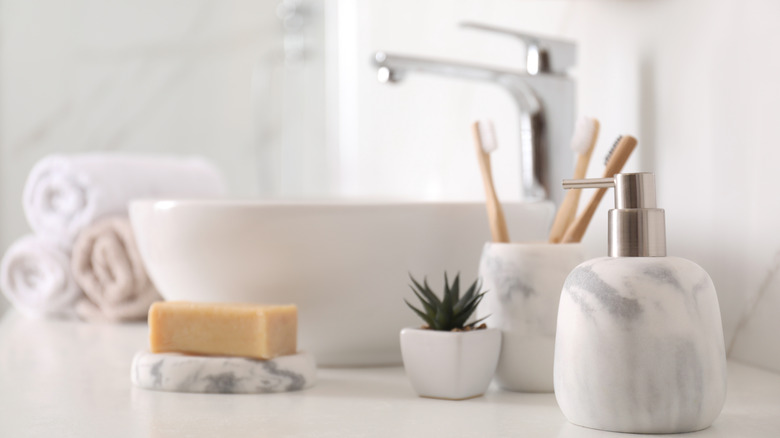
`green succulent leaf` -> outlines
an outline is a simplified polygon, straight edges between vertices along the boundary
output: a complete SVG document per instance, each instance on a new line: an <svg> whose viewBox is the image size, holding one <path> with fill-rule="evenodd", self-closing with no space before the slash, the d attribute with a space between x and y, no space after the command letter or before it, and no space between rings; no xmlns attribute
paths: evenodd
<svg viewBox="0 0 780 438"><path fill-rule="evenodd" d="M444 273L444 297L442 301L442 302L450 296L451 292L451 290L449 284L448 277L446 271Z"/></svg>
<svg viewBox="0 0 780 438"><path fill-rule="evenodd" d="M430 303L423 298L414 288L410 286L410 287L417 297L421 303L423 307L428 318L434 318L436 313L436 308Z"/></svg>
<svg viewBox="0 0 780 438"><path fill-rule="evenodd" d="M451 287L451 291L453 295L453 302L454 302L456 306L460 298L460 294L459 287L460 289L459 281L459 277L460 273L458 273L455 278L453 282Z"/></svg>
<svg viewBox="0 0 780 438"><path fill-rule="evenodd" d="M471 323L467 323L482 300L486 292L482 292L480 282L476 279L461 297L460 290L460 276L459 272L450 284L448 274L444 272L444 289L440 299L432 290L424 277L422 285L410 275L409 276L412 282L411 289L422 305L422 310L411 305L408 301L404 300L409 307L422 319L426 322L431 329L447 331L454 329L464 329L469 327L473 328L477 323L482 322L485 318Z"/></svg>
<svg viewBox="0 0 780 438"><path fill-rule="evenodd" d="M479 280L475 280L464 295L458 301L455 307L455 311L458 312L462 311L466 304L471 301L477 289L479 289Z"/></svg>
<svg viewBox="0 0 780 438"><path fill-rule="evenodd" d="M409 273L409 276L417 290L424 296L425 296L429 303L435 307L441 306L441 302L436 295L432 292L427 284L427 280L424 278L424 286L421 286Z"/></svg>
<svg viewBox="0 0 780 438"><path fill-rule="evenodd" d="M425 313L424 313L410 304L408 301L404 300L408 307L412 309L416 314L432 327L433 327L432 322Z"/></svg>
<svg viewBox="0 0 780 438"><path fill-rule="evenodd" d="M436 324L439 329L443 330L447 329L448 326L452 325L453 316L454 316L452 297L449 288L445 286L445 291L441 306L437 309L436 318ZM445 274L445 284L447 280Z"/></svg>
<svg viewBox="0 0 780 438"><path fill-rule="evenodd" d="M468 324L466 327L475 327L480 323L487 319L490 315L488 315L484 317L477 320L473 322Z"/></svg>
<svg viewBox="0 0 780 438"><path fill-rule="evenodd" d="M481 301L485 293L480 293L482 294L477 295L473 301L469 302L463 310L459 315L459 321L463 321L461 322L464 323L469 319Z"/></svg>

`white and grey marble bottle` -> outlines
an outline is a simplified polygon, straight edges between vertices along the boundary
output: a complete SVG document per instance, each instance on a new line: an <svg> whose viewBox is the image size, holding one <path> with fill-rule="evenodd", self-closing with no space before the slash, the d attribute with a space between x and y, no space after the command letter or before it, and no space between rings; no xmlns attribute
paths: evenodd
<svg viewBox="0 0 780 438"><path fill-rule="evenodd" d="M666 256L664 211L655 206L654 176L650 173L617 174L614 179L568 181L563 184L566 188L615 187L616 208L609 212L609 256L584 262L572 271L564 284L558 313L554 365L554 389L559 406L569 421L578 425L601 430L636 433L676 433L700 430L711 425L722 409L726 392L726 360L719 305L713 284L708 274L696 264L685 259Z"/></svg>

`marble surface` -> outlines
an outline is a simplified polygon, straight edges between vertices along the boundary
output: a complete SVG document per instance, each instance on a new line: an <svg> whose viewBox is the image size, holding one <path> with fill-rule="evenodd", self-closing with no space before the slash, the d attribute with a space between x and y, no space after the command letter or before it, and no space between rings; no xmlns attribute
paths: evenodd
<svg viewBox="0 0 780 438"><path fill-rule="evenodd" d="M137 387L145 389L178 392L238 394L290 392L308 388L316 384L316 365L313 355L306 353L278 357L270 360L258 360L235 357L216 357L185 355L172 353L151 353L147 351L139 351L133 359L131 369L131 382Z"/></svg>
<svg viewBox="0 0 780 438"><path fill-rule="evenodd" d="M776 335L780 327L778 312L780 308L780 248L768 262L769 263L757 268L765 270L758 277L761 281L757 290L750 297L748 309L739 326L736 335L730 344L727 352L729 356L739 358L748 363L766 368L776 372L780 372L780 342L777 342Z"/></svg>
<svg viewBox="0 0 780 438"><path fill-rule="evenodd" d="M477 310L477 318L488 317L485 321L489 327L501 329L503 337L496 378L500 386L510 390L536 392L553 392L553 358L558 308L562 286L569 272L584 260L584 246L577 244L519 244L485 243L479 269L483 290L487 291Z"/></svg>
<svg viewBox="0 0 780 438"><path fill-rule="evenodd" d="M17 438L48 437L100 438L177 437L330 437L427 438L435 436L458 437L503 437L612 438L637 436L602 432L575 426L566 421L552 394L527 394L503 391L493 387L482 397L458 402L420 398L414 392L401 367L379 368L319 369L317 385L309 390L269 395L191 394L141 390L130 385L128 372L134 353L147 345L146 324L104 325L30 320L12 311L0 319L0 436ZM723 411L712 427L685 437L696 438L742 437L776 438L780 429L780 375L731 361L729 365L729 394Z"/></svg>
<svg viewBox="0 0 780 438"><path fill-rule="evenodd" d="M555 395L563 413L575 424L597 429L637 433L674 433L695 431L708 427L720 413L726 396L726 359L720 313L716 292L709 275L693 262L675 257L602 257L582 263L567 277L561 296L555 352Z"/></svg>

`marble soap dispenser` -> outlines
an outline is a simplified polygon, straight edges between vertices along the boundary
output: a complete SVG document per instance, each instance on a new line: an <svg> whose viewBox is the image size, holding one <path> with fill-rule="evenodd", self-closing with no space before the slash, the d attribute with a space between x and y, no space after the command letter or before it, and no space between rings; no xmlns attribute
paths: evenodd
<svg viewBox="0 0 780 438"><path fill-rule="evenodd" d="M656 207L654 177L652 173L617 174L614 178L564 181L564 188L614 187L616 208L609 211L609 256L584 262L571 272L564 284L559 307L554 363L554 390L560 408L571 423L590 428L628 433L675 433L695 431L710 426L722 409L726 392L726 360L719 305L713 284L708 274L696 264L685 259L666 255L664 211Z"/></svg>

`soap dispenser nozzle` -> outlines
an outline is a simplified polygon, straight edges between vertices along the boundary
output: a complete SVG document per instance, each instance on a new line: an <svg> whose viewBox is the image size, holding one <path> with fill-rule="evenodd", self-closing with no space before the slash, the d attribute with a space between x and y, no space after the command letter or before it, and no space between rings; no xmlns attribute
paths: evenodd
<svg viewBox="0 0 780 438"><path fill-rule="evenodd" d="M656 207L655 181L654 173L620 173L611 178L604 178L573 180L563 180L563 189L600 188L615 188L615 208L609 211L608 237L609 257L659 257L666 256L665 222L664 210Z"/></svg>

